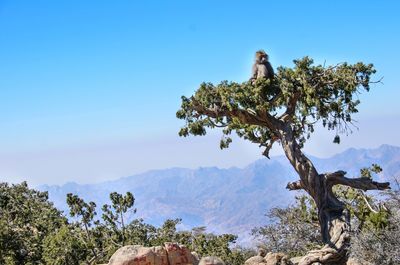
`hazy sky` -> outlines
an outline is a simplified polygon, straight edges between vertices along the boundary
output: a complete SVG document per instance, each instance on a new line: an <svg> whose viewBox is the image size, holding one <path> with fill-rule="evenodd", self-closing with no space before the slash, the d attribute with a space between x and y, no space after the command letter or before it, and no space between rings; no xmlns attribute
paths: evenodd
<svg viewBox="0 0 400 265"><path fill-rule="evenodd" d="M376 147L383 143L400 145L398 134L400 117L399 91L400 1L272 1L153 1L28 1L0 0L0 181L16 182L27 179L30 184L77 182L86 183L121 177L151 169L177 166L186 167L211 166L242 166L261 157L258 147L241 141L234 142L230 150L220 151L218 145L219 135L213 134L200 138L178 138L177 133L183 122L174 118L182 95L190 95L202 81L218 82L222 80L245 81L249 76L254 52L261 48L268 52L273 66L291 66L293 59L308 55L320 63L334 64L342 61L374 63L378 71L376 78L384 77L382 85L373 86L371 93L361 95L360 113L357 117L360 129L337 145L332 144L333 134L320 130L306 147L306 152L319 156L328 156L350 147ZM278 144L272 153L281 153Z"/></svg>

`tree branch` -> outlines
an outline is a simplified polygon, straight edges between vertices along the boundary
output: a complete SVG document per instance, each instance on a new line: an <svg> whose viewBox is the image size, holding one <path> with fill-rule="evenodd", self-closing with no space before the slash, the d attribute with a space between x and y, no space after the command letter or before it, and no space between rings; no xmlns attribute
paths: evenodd
<svg viewBox="0 0 400 265"><path fill-rule="evenodd" d="M295 190L299 190L303 189L303 187L300 180L293 182L289 182L286 187L286 189L291 190L289 191Z"/></svg>
<svg viewBox="0 0 400 265"><path fill-rule="evenodd" d="M212 109L205 107L193 98L191 98L193 110L195 110L198 114L207 116L212 118L227 117L234 117L239 119L243 123L252 125L265 126L272 130L276 130L278 123L277 125L278 120L269 114L268 112L264 111L258 114L259 113L252 114L245 110L241 109L234 109L230 110L226 109L216 106Z"/></svg>
<svg viewBox="0 0 400 265"><path fill-rule="evenodd" d="M365 202L367 207L368 207L370 211L374 213L378 213L378 211L377 211L374 209L373 209L371 205L363 193L362 196L362 197L364 201Z"/></svg>
<svg viewBox="0 0 400 265"><path fill-rule="evenodd" d="M366 191L369 190L383 190L390 189L390 183L388 182L378 182L374 181L371 179L363 177L359 178L348 178L343 176L347 173L343 171L337 171L337 172L325 174L325 177L329 186L329 183L331 186L336 185L343 185L362 190Z"/></svg>
<svg viewBox="0 0 400 265"><path fill-rule="evenodd" d="M292 120L293 116L295 113L297 102L299 98L301 93L298 90L297 92L293 94L293 95L289 100L288 105L286 111L278 118L281 120L285 122L290 121Z"/></svg>
<svg viewBox="0 0 400 265"><path fill-rule="evenodd" d="M383 190L390 189L390 182L380 182L374 181L368 178L363 177L357 178L348 178L343 176L347 173L344 171L337 171L337 172L325 174L325 178L327 182L328 186L333 187L331 186L338 185L343 185L358 189L365 191L370 190ZM293 182L289 182L286 187L286 189L291 190L299 190L304 189L302 184L300 180Z"/></svg>

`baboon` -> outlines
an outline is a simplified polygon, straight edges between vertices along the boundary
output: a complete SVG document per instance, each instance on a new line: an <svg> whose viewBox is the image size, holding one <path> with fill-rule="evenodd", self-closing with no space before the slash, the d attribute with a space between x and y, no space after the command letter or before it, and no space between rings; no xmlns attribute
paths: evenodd
<svg viewBox="0 0 400 265"><path fill-rule="evenodd" d="M255 57L255 61L253 65L252 71L252 75L250 79L250 81L254 84L257 79L262 78L270 79L270 80L274 78L274 71L269 61L267 60L269 59L268 55L265 51L261 50L260 50L256 52Z"/></svg>

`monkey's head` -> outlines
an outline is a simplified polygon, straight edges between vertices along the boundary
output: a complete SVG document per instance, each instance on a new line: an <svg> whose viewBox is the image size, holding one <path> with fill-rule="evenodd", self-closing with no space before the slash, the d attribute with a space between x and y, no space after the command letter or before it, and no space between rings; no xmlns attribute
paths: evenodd
<svg viewBox="0 0 400 265"><path fill-rule="evenodd" d="M269 60L268 55L264 50L263 50L258 50L255 55L256 62L260 63L264 63Z"/></svg>

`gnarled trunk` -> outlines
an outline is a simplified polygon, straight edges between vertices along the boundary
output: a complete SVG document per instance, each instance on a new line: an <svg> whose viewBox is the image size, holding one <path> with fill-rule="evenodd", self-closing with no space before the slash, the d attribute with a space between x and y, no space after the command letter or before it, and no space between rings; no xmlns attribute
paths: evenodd
<svg viewBox="0 0 400 265"><path fill-rule="evenodd" d="M389 188L389 183L381 183L375 182L367 178L362 178L350 179L343 176L347 173L343 171L338 171L334 173L319 174L310 160L303 154L299 145L296 140L289 125L279 132L281 141L285 154L300 177L300 181L289 183L287 187L290 190L304 189L315 201L318 211L318 215L322 236L325 246L318 250L311 251L299 261L299 265L320 264L333 264L338 265L345 264L347 260L348 250L350 239L350 215L342 202L337 199L332 190L333 186L339 184L346 185L355 188L366 190L376 189L380 190Z"/></svg>

